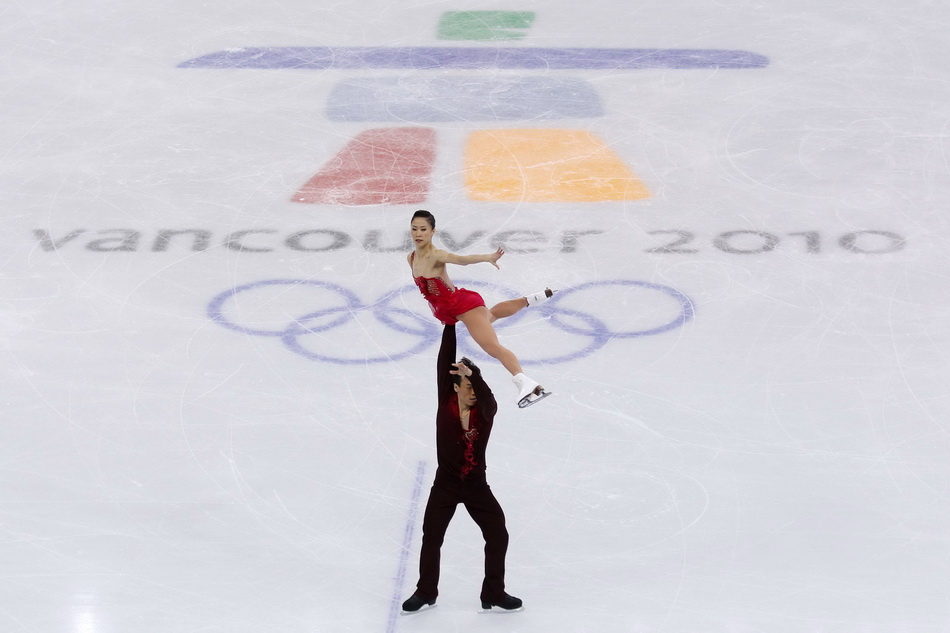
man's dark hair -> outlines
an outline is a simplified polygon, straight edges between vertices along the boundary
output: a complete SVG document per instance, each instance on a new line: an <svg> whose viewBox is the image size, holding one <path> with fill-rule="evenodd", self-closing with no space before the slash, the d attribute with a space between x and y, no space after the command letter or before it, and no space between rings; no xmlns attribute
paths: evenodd
<svg viewBox="0 0 950 633"><path fill-rule="evenodd" d="M429 211L425 210L418 210L412 215L412 220L419 218L426 219L430 225L430 228L434 230L436 222L434 216Z"/></svg>

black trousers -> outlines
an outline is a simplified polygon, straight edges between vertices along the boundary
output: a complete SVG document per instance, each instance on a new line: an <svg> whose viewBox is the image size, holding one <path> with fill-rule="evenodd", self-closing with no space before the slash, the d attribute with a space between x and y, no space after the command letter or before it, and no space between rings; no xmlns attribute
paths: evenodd
<svg viewBox="0 0 950 633"><path fill-rule="evenodd" d="M481 530L485 543L485 573L480 596L482 600L498 601L505 596L505 560L509 539L503 510L485 481L440 482L438 476L431 490L424 514L422 543L420 557L420 577L416 591L421 597L432 600L437 597L440 572L441 549L447 528L459 504L463 504L469 514Z"/></svg>

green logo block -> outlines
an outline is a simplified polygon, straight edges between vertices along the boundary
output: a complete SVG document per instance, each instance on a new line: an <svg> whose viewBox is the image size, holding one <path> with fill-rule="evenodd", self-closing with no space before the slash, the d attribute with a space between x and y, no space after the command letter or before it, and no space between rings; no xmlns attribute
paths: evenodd
<svg viewBox="0 0 950 633"><path fill-rule="evenodd" d="M535 16L535 12L497 11L454 11L443 13L438 26L438 38L445 40L510 40L521 39L525 36L525 32L517 30L530 28Z"/></svg>

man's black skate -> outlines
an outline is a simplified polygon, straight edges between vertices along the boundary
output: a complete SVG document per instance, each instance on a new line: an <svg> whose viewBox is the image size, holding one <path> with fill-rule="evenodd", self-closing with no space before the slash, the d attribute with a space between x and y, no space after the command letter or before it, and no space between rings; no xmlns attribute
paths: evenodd
<svg viewBox="0 0 950 633"><path fill-rule="evenodd" d="M418 593L415 593L401 605L403 614L415 613L424 608L434 606L436 601L435 599L429 601L419 596Z"/></svg>
<svg viewBox="0 0 950 633"><path fill-rule="evenodd" d="M483 610L490 610L494 607L499 607L504 610L510 612L515 611L519 611L523 609L523 601L520 599L506 594L501 600L495 601L487 601L483 599L481 603Z"/></svg>

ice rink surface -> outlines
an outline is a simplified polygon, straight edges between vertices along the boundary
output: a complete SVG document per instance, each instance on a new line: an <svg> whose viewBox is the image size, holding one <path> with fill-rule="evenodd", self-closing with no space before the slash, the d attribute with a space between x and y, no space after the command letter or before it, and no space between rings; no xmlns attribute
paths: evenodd
<svg viewBox="0 0 950 633"><path fill-rule="evenodd" d="M0 124L2 398L0 404L0 631L7 633L446 633L451 631L638 633L943 633L950 629L950 473L948 167L950 8L941 2L747 0L429 3L353 2L38 2L4 7ZM434 471L435 354L439 328L413 285L405 259L409 218L420 207L436 214L442 246L468 254L507 248L499 271L485 264L450 271L454 280L494 301L551 286L557 299L499 325L499 334L555 396L530 409L516 409L514 388L500 364L478 357L501 405L489 451L489 481L508 515L508 590L526 602L521 614L479 614L482 538L462 509L449 527L438 608L408 617L397 613L416 581L421 514Z"/></svg>

